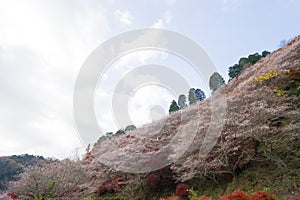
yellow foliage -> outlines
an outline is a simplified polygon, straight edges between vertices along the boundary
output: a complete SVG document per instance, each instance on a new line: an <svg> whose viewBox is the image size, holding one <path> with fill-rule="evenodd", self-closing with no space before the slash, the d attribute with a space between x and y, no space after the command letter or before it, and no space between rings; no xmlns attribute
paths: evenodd
<svg viewBox="0 0 300 200"><path fill-rule="evenodd" d="M261 84L265 81L270 79L273 78L280 76L285 72L289 70L282 70L278 71L273 69L271 70L267 73L258 77L254 78L255 83L256 82L259 82Z"/></svg>
<svg viewBox="0 0 300 200"><path fill-rule="evenodd" d="M281 89L277 89L277 88L273 90L278 96L283 96L285 93L285 91Z"/></svg>

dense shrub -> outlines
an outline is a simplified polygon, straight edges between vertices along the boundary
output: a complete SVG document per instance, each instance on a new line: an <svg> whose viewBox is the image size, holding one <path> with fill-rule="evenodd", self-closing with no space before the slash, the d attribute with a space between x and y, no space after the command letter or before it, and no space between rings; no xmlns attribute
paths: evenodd
<svg viewBox="0 0 300 200"><path fill-rule="evenodd" d="M299 193L294 200L300 200L300 193Z"/></svg>
<svg viewBox="0 0 300 200"><path fill-rule="evenodd" d="M289 95L294 95L299 96L300 94L300 70L299 68L297 69L292 69L288 70L288 74L281 79L280 82L284 84L283 85L282 88L286 91L287 91Z"/></svg>
<svg viewBox="0 0 300 200"><path fill-rule="evenodd" d="M260 83L260 85L264 84L264 85L268 86L273 89L274 93L278 95L278 96L291 95L299 96L300 94L300 69L277 70L276 70L273 69L264 74L253 79L254 82Z"/></svg>
<svg viewBox="0 0 300 200"><path fill-rule="evenodd" d="M20 199L19 195L18 195L14 193L7 193L7 197L13 200L15 200Z"/></svg>
<svg viewBox="0 0 300 200"><path fill-rule="evenodd" d="M116 193L120 191L120 189L121 189L119 184L117 180L113 179L112 180L108 180L103 183L100 187L98 187L97 191L97 195L100 196L101 196L107 193Z"/></svg>
<svg viewBox="0 0 300 200"><path fill-rule="evenodd" d="M231 194L227 195L220 198L220 200L250 200L249 196L242 191L238 190L236 190Z"/></svg>
<svg viewBox="0 0 300 200"><path fill-rule="evenodd" d="M146 179L146 186L152 189L156 189L160 186L161 182L161 179L159 175L153 174L151 174L147 176Z"/></svg>
<svg viewBox="0 0 300 200"><path fill-rule="evenodd" d="M223 197L217 198L220 200L275 200L275 195L265 192L258 192L252 195L249 195L240 190L236 190L230 194L222 196ZM188 190L189 193L190 191L189 199L192 200L208 200L212 199L212 198L205 196L200 196L197 194L192 190ZM186 195L182 196L180 196L177 194L177 189L176 192L177 198L176 196L172 196L168 198L160 198L160 200L176 200L180 197L184 198L188 197ZM187 191L184 189L188 188L183 184L180 184L180 191ZM295 200L299 200L297 198L297 196Z"/></svg>
<svg viewBox="0 0 300 200"><path fill-rule="evenodd" d="M184 184L179 184L178 186L177 184L176 191L176 195L182 198L184 198L188 197L189 193L189 188Z"/></svg>
<svg viewBox="0 0 300 200"><path fill-rule="evenodd" d="M268 192L259 192L255 194L250 196L250 200L275 200L275 195L267 193Z"/></svg>
<svg viewBox="0 0 300 200"><path fill-rule="evenodd" d="M271 70L265 74L255 78L254 79L255 82L259 82L261 84L267 81L276 77L281 76L285 73L289 73L291 71L287 70L280 70L280 71L272 69L273 70Z"/></svg>

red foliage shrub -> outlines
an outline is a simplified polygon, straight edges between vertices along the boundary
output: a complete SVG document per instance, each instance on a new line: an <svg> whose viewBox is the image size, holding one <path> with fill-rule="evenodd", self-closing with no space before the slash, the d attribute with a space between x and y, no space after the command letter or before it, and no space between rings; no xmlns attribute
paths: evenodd
<svg viewBox="0 0 300 200"><path fill-rule="evenodd" d="M100 187L98 187L97 191L97 195L99 196L103 195L107 193L115 193L120 191L120 186L117 180L115 179L111 179L113 180L108 180L103 183Z"/></svg>
<svg viewBox="0 0 300 200"><path fill-rule="evenodd" d="M255 194L250 196L250 200L275 200L275 195L270 194L266 192L259 192Z"/></svg>
<svg viewBox="0 0 300 200"><path fill-rule="evenodd" d="M15 200L20 199L18 195L14 193L8 193L7 196L8 197L13 200Z"/></svg>
<svg viewBox="0 0 300 200"><path fill-rule="evenodd" d="M178 186L177 184L176 191L176 195L182 198L188 197L189 193L188 189L189 191L189 188L184 184L179 184Z"/></svg>
<svg viewBox="0 0 300 200"><path fill-rule="evenodd" d="M164 198L160 198L160 200L179 200L179 197L175 196L171 196L171 197Z"/></svg>
<svg viewBox="0 0 300 200"><path fill-rule="evenodd" d="M148 175L146 178L146 185L151 188L154 189L158 188L160 186L161 180L160 176L155 174L150 174L152 175Z"/></svg>
<svg viewBox="0 0 300 200"><path fill-rule="evenodd" d="M223 196L219 199L221 200L250 200L250 197L242 191L238 190L235 190L233 193L225 196Z"/></svg>
<svg viewBox="0 0 300 200"><path fill-rule="evenodd" d="M300 200L300 193L299 193L294 200Z"/></svg>

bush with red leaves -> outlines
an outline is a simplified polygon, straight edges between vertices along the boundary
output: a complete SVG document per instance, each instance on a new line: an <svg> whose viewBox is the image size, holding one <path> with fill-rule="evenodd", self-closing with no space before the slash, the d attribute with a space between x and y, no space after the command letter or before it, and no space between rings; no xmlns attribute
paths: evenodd
<svg viewBox="0 0 300 200"><path fill-rule="evenodd" d="M97 191L97 195L100 196L101 196L107 193L115 193L120 191L120 186L117 180L113 179L112 180L108 180L103 183L100 187L98 187Z"/></svg>
<svg viewBox="0 0 300 200"><path fill-rule="evenodd" d="M294 200L300 200L300 193L299 193Z"/></svg>
<svg viewBox="0 0 300 200"><path fill-rule="evenodd" d="M160 186L161 180L160 176L156 174L151 174L147 176L146 179L146 184L149 188L156 189Z"/></svg>
<svg viewBox="0 0 300 200"><path fill-rule="evenodd" d="M179 184L178 186L177 184L176 191L176 195L182 198L184 198L188 197L189 193L189 188L184 184Z"/></svg>
<svg viewBox="0 0 300 200"><path fill-rule="evenodd" d="M21 199L18 197L20 196L14 193L8 193L7 196L8 197L13 200Z"/></svg>
<svg viewBox="0 0 300 200"><path fill-rule="evenodd" d="M250 200L250 197L242 191L238 190L235 190L233 193L225 196L223 196L219 199L221 200Z"/></svg>
<svg viewBox="0 0 300 200"><path fill-rule="evenodd" d="M259 192L255 194L250 196L250 200L275 200L275 195L270 194L266 192Z"/></svg>

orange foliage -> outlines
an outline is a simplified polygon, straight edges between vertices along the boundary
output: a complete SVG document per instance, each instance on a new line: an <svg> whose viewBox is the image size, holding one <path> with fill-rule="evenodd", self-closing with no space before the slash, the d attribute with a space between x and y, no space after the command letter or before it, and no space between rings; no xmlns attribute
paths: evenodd
<svg viewBox="0 0 300 200"><path fill-rule="evenodd" d="M268 192L259 192L255 194L250 196L250 200L275 200L275 195L267 193Z"/></svg>
<svg viewBox="0 0 300 200"><path fill-rule="evenodd" d="M249 196L242 191L240 190L235 190L233 193L225 196L223 196L219 199L221 200L250 200Z"/></svg>

